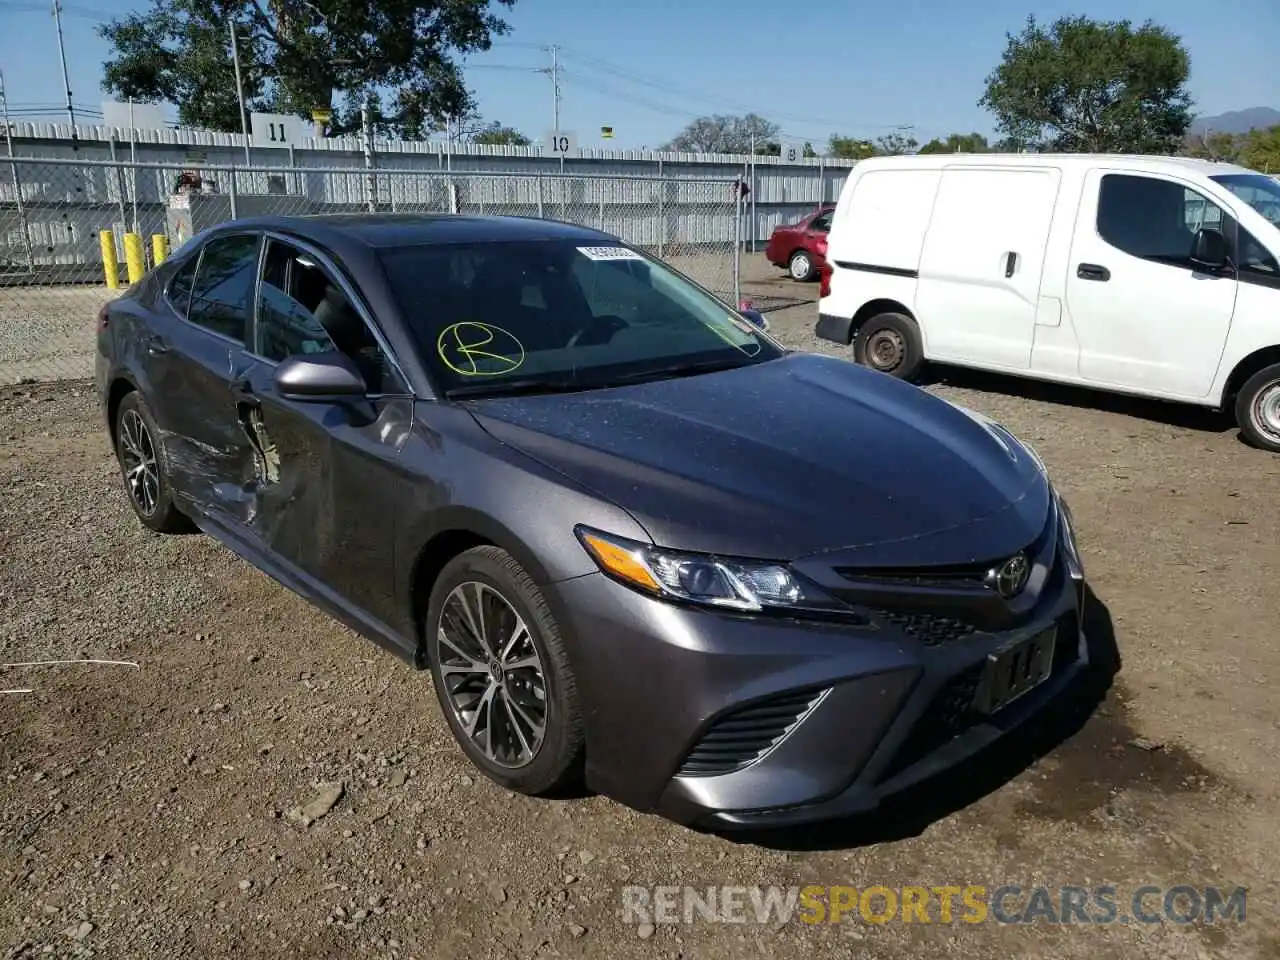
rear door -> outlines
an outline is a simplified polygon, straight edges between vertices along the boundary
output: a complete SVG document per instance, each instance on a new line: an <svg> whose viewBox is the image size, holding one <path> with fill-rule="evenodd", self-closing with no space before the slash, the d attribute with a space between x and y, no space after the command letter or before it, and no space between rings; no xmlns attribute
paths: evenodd
<svg viewBox="0 0 1280 960"><path fill-rule="evenodd" d="M1192 399L1209 395L1234 313L1238 286L1231 272L1207 273L1194 268L1189 259L1196 231L1202 226L1218 228L1231 237L1234 227L1230 215L1192 184L1174 177L1121 170L1096 169L1089 172L1073 243L1066 289L1066 302L1079 344L1079 375L1099 384Z"/></svg>
<svg viewBox="0 0 1280 960"><path fill-rule="evenodd" d="M268 236L249 349L233 383L239 420L255 445L258 468L252 489L255 509L246 519L247 532L259 547L361 611L385 623L394 622L394 533L399 500L406 488L397 458L412 425L412 399L408 384L375 330L354 289L341 280L335 266L320 252L281 237ZM273 382L278 364L286 358L334 350L344 353L360 370L368 387L368 397L352 402L297 401L281 397Z"/></svg>
<svg viewBox="0 0 1280 960"><path fill-rule="evenodd" d="M154 328L145 334L140 349L148 393L164 442L177 494L205 512L218 512L228 498L236 499L234 489L250 463L250 449L238 423L230 388L234 358L243 350L257 269L261 237L251 232L212 237L176 271L164 292Z"/></svg>
<svg viewBox="0 0 1280 960"><path fill-rule="evenodd" d="M933 359L1013 370L1029 370L1044 260L1059 186L1060 172L1053 168L986 168L950 167L942 174L921 256L915 306L918 319L927 332L928 356Z"/></svg>

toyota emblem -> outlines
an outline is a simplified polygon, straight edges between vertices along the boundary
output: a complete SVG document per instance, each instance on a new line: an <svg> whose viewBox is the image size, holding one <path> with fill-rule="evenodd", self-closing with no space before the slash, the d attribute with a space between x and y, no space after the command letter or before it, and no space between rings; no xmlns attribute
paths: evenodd
<svg viewBox="0 0 1280 960"><path fill-rule="evenodd" d="M1031 565L1026 556L1020 553L1007 560L999 566L990 571L987 578L989 583L1003 599L1011 599L1019 595L1026 586L1031 570Z"/></svg>

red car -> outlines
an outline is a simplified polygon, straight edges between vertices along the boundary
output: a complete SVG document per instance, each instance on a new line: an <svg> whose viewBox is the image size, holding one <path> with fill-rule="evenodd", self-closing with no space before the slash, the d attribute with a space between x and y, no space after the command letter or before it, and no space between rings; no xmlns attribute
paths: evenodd
<svg viewBox="0 0 1280 960"><path fill-rule="evenodd" d="M816 279L825 260L827 248L827 238L835 206L831 205L809 213L797 222L780 226L774 229L765 251L767 259L776 266L785 267L794 280L806 282Z"/></svg>

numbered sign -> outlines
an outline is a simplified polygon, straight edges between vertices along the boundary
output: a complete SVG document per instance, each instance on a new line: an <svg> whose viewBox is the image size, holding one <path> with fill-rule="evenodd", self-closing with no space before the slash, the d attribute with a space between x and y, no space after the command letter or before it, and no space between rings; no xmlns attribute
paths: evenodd
<svg viewBox="0 0 1280 960"><path fill-rule="evenodd" d="M784 147L783 153L787 162L794 162L799 158L800 152L796 146L792 145L788 145Z"/></svg>
<svg viewBox="0 0 1280 960"><path fill-rule="evenodd" d="M250 114L251 128L251 146L262 148L298 146L305 135L303 122L300 118L290 115L255 113Z"/></svg>
<svg viewBox="0 0 1280 960"><path fill-rule="evenodd" d="M570 131L554 130L547 133L545 141L547 148L547 154L557 157L578 156L578 145L575 132Z"/></svg>

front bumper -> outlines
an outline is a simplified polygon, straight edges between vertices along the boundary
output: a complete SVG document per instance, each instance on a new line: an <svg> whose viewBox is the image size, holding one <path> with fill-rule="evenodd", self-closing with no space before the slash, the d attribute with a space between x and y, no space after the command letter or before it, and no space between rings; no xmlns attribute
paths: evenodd
<svg viewBox="0 0 1280 960"><path fill-rule="evenodd" d="M736 616L658 603L595 573L556 585L561 616L567 618L586 729L589 786L626 804L683 823L718 828L756 828L795 825L873 810L886 797L961 762L1037 714L1086 669L1089 657L1082 628L1084 585L1057 562L1033 610L1013 629L997 633L974 631L952 638L904 629L871 629L796 620ZM1024 696L988 717L969 709L989 653L1056 625L1059 632L1050 676Z"/></svg>

